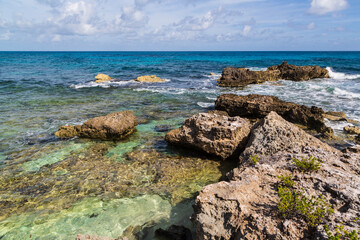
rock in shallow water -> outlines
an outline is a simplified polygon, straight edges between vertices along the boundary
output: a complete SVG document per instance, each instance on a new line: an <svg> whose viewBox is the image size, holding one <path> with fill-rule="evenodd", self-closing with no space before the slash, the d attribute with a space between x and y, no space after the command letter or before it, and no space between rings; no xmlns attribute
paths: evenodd
<svg viewBox="0 0 360 240"><path fill-rule="evenodd" d="M165 82L165 79L160 79L162 78L155 76L157 75L147 75L145 76L140 76L135 79L136 81L141 82Z"/></svg>
<svg viewBox="0 0 360 240"><path fill-rule="evenodd" d="M237 116L251 118L263 118L272 111L276 112L288 121L295 123L300 124L324 134L325 137L329 138L333 138L333 130L325 125L324 119L322 115L325 112L320 108L314 106L310 108L303 105L283 101L276 97L262 95L252 94L244 96L240 96L233 94L225 94L218 97L215 103L215 109L225 111L231 116Z"/></svg>
<svg viewBox="0 0 360 240"><path fill-rule="evenodd" d="M215 113L200 113L186 120L184 125L178 129L173 130L166 134L165 139L168 143L188 147L192 147L205 152L209 154L217 156L223 159L225 159L231 156L245 146L250 131L251 125L248 120L237 117L230 117L223 115L219 115Z"/></svg>
<svg viewBox="0 0 360 240"><path fill-rule="evenodd" d="M344 129L345 132L349 134L360 134L360 130L357 126L353 126L349 125L350 126L345 126Z"/></svg>
<svg viewBox="0 0 360 240"><path fill-rule="evenodd" d="M86 138L90 138L108 140L113 140L122 139L126 137L135 131L137 123L136 119L132 111L124 111L118 112L111 113L105 116L101 116L93 118L87 121L81 125L71 126L62 126L56 133L55 131L55 136L62 138L71 138L76 136Z"/></svg>
<svg viewBox="0 0 360 240"><path fill-rule="evenodd" d="M98 82L97 83L110 81L112 78L108 75L100 73L96 76L95 77L96 81L94 82Z"/></svg>
<svg viewBox="0 0 360 240"><path fill-rule="evenodd" d="M296 189L302 190L308 198L323 196L324 200L329 203L334 210L334 214L330 217L325 219L321 224L327 224L332 231L340 221L346 229L352 231L360 228L360 222L356 220L360 214L359 190L360 186L360 160L357 154L344 154L308 134L294 125L286 121L273 111L270 114L254 126L246 149L240 157L240 165L229 174L230 182L224 181L204 187L196 199L193 218L198 239L314 239L327 239L322 225L308 231L307 225L304 219L295 215L284 219L279 212L278 208L279 196L277 190L279 183L278 175L291 174ZM309 155L320 158L323 162L319 170L311 173L301 173L297 171L291 159ZM260 160L256 165L250 164L249 156L258 155Z"/></svg>

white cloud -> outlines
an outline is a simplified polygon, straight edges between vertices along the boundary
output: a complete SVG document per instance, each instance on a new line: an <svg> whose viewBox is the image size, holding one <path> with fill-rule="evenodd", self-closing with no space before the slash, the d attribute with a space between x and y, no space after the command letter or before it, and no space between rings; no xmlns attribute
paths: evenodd
<svg viewBox="0 0 360 240"><path fill-rule="evenodd" d="M6 31L5 33L0 34L0 40L10 40L11 36L13 35L10 31Z"/></svg>
<svg viewBox="0 0 360 240"><path fill-rule="evenodd" d="M312 22L311 23L307 25L307 29L311 30L315 28L315 24L316 23Z"/></svg>
<svg viewBox="0 0 360 240"><path fill-rule="evenodd" d="M244 36L248 36L252 28L250 25L246 25L243 27L242 34Z"/></svg>
<svg viewBox="0 0 360 240"><path fill-rule="evenodd" d="M348 7L348 5L347 0L312 0L310 10L309 8L309 13L319 15L323 15L328 13L342 10Z"/></svg>

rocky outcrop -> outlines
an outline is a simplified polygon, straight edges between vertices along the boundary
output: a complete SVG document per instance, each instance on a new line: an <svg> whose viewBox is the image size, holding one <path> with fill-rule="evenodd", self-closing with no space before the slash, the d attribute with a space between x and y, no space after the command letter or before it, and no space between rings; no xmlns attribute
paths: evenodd
<svg viewBox="0 0 360 240"><path fill-rule="evenodd" d="M235 169L228 175L229 181L224 181L204 187L197 198L194 207L194 214L192 218L196 228L197 239L309 239L327 239L324 227L325 223L334 234L336 225L341 223L347 231L360 230L360 223L357 219L360 215L360 175L359 177L360 167L359 155L350 153L342 153L308 134L294 125L286 121L273 111L254 126L245 151L241 154L239 167ZM333 209L335 213L327 215L314 227L309 227L307 219L293 212L286 216L280 214L278 206L280 200L278 191L281 175L288 175L294 182L294 191L301 191L306 198L310 199L314 197L313 202L321 196L328 207ZM299 172L291 159L311 156L321 159L322 163L319 170L312 172ZM255 164L249 157L255 155L260 159ZM313 214L311 207L307 213Z"/></svg>
<svg viewBox="0 0 360 240"><path fill-rule="evenodd" d="M354 140L357 144L360 144L360 134L356 136Z"/></svg>
<svg viewBox="0 0 360 240"><path fill-rule="evenodd" d="M215 109L227 112L230 116L238 116L248 118L263 118L272 111L277 113L290 122L303 125L311 129L318 131L328 138L333 138L333 130L325 124L323 116L324 111L320 108L314 106L310 108L306 106L283 101L276 97L253 94L244 96L240 96L233 94L226 94L218 97L215 103Z"/></svg>
<svg viewBox="0 0 360 240"><path fill-rule="evenodd" d="M318 78L329 78L329 75L328 70L319 66L299 66L288 64L285 60L282 64L274 66L269 67L266 71L276 71L276 70L280 72L280 79L297 81L301 81L313 79Z"/></svg>
<svg viewBox="0 0 360 240"><path fill-rule="evenodd" d="M284 61L282 64L274 66L269 67L266 71L254 71L244 68L238 68L228 67L223 70L222 75L218 82L218 86L229 87L243 87L252 84L262 83L268 81L276 81L281 79L288 80L299 81L308 80L316 78L328 78L329 76L328 71L324 68L317 66L301 66L291 65Z"/></svg>
<svg viewBox="0 0 360 240"><path fill-rule="evenodd" d="M354 126L348 125L350 126L345 126L344 129L345 132L349 134L360 134L360 130L359 127L355 126Z"/></svg>
<svg viewBox="0 0 360 240"><path fill-rule="evenodd" d="M140 76L135 79L136 81L141 82L165 82L165 79L160 79L162 78L155 76L157 75L150 75L152 76L147 75L145 76Z"/></svg>
<svg viewBox="0 0 360 240"><path fill-rule="evenodd" d="M94 82L98 82L97 83L110 81L112 78L108 75L100 73L99 74L95 76L96 81Z"/></svg>
<svg viewBox="0 0 360 240"><path fill-rule="evenodd" d="M330 112L325 112L323 115L323 117L329 120L334 121L345 121L349 123L355 124L359 122L358 121L350 119L349 120L344 112L340 112L328 111Z"/></svg>
<svg viewBox="0 0 360 240"><path fill-rule="evenodd" d="M360 154L360 145L355 145L353 146L347 147L342 150L343 153L353 153Z"/></svg>
<svg viewBox="0 0 360 240"><path fill-rule="evenodd" d="M233 155L240 149L245 146L250 131L251 125L248 120L237 117L230 117L213 113L200 113L186 120L184 125L177 129L173 130L166 134L165 139L168 143L201 150L209 154L217 156L223 159L225 159Z"/></svg>
<svg viewBox="0 0 360 240"><path fill-rule="evenodd" d="M60 138L71 138L76 136L84 138L90 138L108 140L115 140L122 139L126 137L135 131L137 123L136 119L132 111L124 111L118 112L111 113L105 116L101 116L93 118L87 121L81 125L71 126L62 126L54 135Z"/></svg>
<svg viewBox="0 0 360 240"><path fill-rule="evenodd" d="M255 84L262 83L268 81L276 81L280 79L279 77L280 73L278 70L272 71L254 71L244 68L238 68L228 67L224 69L223 68L222 74L219 80L218 81L218 85L224 87L242 87L246 86L250 84Z"/></svg>

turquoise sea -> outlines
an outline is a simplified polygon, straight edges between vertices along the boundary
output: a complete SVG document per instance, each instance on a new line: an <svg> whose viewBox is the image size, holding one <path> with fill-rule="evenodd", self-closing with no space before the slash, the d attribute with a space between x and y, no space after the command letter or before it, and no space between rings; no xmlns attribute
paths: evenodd
<svg viewBox="0 0 360 240"><path fill-rule="evenodd" d="M310 106L316 105L327 111L344 111L350 119L360 121L360 52L0 52L0 239L75 239L76 234L94 234L107 237L134 236L140 239L153 239L155 229L173 224L183 224L191 228L190 217L194 197L203 186L217 181L233 166L168 147L163 138L166 132L181 125L188 116L213 109L216 97L223 93L247 94L254 93L278 96L280 99ZM245 67L255 70L265 70L268 66L280 64L284 60L297 65L319 65L328 69L331 79L316 79L304 82L280 81L248 86L244 88L223 88L216 86L216 79L220 77L222 69L228 66ZM59 140L52 135L60 126L68 124L79 124L90 118L121 110L133 110L139 121L137 132L128 139L118 142L108 142L82 139ZM137 83L133 79L142 75L156 75L167 80L162 83ZM93 77L99 73L106 73L116 80L109 83L95 83ZM338 136L342 135L342 128L349 124L344 122L328 122Z"/></svg>

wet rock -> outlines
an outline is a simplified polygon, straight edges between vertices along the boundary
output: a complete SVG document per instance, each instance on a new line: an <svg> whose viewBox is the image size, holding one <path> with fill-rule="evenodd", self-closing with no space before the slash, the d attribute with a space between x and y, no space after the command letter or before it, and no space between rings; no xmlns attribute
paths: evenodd
<svg viewBox="0 0 360 240"><path fill-rule="evenodd" d="M360 144L360 134L356 136L354 140L356 143Z"/></svg>
<svg viewBox="0 0 360 240"><path fill-rule="evenodd" d="M111 113L105 116L101 116L93 118L87 121L81 125L71 126L62 126L54 135L61 138L70 138L76 136L86 138L91 138L107 140L113 140L122 139L126 137L135 131L137 123L136 119L132 111L123 111L121 112L117 112Z"/></svg>
<svg viewBox="0 0 360 240"><path fill-rule="evenodd" d="M227 112L230 116L237 116L249 118L263 118L272 111L277 113L290 122L303 125L311 129L318 131L328 138L334 138L333 130L325 125L323 116L324 111L320 108L314 106L310 108L306 106L280 100L279 98L272 96L268 96L253 94L242 96L238 96L234 94L226 94L218 97L215 103L215 109Z"/></svg>
<svg viewBox="0 0 360 240"><path fill-rule="evenodd" d="M155 126L155 131L160 132L167 132L173 129L173 126L171 125L159 125Z"/></svg>
<svg viewBox="0 0 360 240"><path fill-rule="evenodd" d="M281 64L276 66L272 66L267 69L267 71L276 71L276 70L280 72L280 78L286 80L301 81L313 79L318 78L329 78L329 75L328 71L324 68L319 67L321 66L298 66L289 64L285 61Z"/></svg>
<svg viewBox="0 0 360 240"><path fill-rule="evenodd" d="M136 81L141 82L165 82L165 79L160 79L162 78L155 76L157 75L150 75L152 76L147 75L145 76L140 76L135 79Z"/></svg>
<svg viewBox="0 0 360 240"><path fill-rule="evenodd" d="M108 75L100 73L96 76L95 77L96 81L94 81L98 83L103 82L110 81L112 78Z"/></svg>
<svg viewBox="0 0 360 240"><path fill-rule="evenodd" d="M355 145L353 146L347 147L342 150L343 153L355 153L360 154L360 145Z"/></svg>
<svg viewBox="0 0 360 240"><path fill-rule="evenodd" d="M246 86L250 84L255 84L262 83L268 81L276 81L280 79L279 77L280 73L278 70L272 71L252 71L248 69L244 68L238 68L228 67L224 69L223 68L222 74L218 82L219 87L220 86L227 87L242 87Z"/></svg>
<svg viewBox="0 0 360 240"><path fill-rule="evenodd" d="M168 240L190 240L194 239L192 237L191 231L187 228L183 226L171 225L168 229L164 230L160 228L155 231L155 236L159 238L159 239Z"/></svg>
<svg viewBox="0 0 360 240"><path fill-rule="evenodd" d="M349 134L360 134L360 130L359 127L355 126L354 126L348 125L350 126L345 126L344 129L345 132Z"/></svg>
<svg viewBox="0 0 360 240"><path fill-rule="evenodd" d="M323 226L327 224L334 233L335 226L341 222L346 230L350 231L359 229L360 222L356 221L360 214L360 203L358 199L360 192L360 162L357 154L344 154L308 134L294 125L286 121L273 111L263 119L253 128L248 145L243 154L241 154L239 167L235 168L229 175L229 182L224 181L204 187L197 198L194 207L194 214L192 218L196 228L197 239L314 239L327 239ZM291 174L295 189L302 190L307 198L323 196L324 200L334 209L334 214L325 218L318 227L309 228L305 219L294 214L283 218L278 209L279 196L277 191L279 184L279 175ZM291 159L309 155L320 158L323 162L319 170L311 173L299 173ZM250 164L249 156L257 155L260 160L256 165Z"/></svg>
<svg viewBox="0 0 360 240"><path fill-rule="evenodd" d="M266 71L254 71L244 68L238 68L228 67L223 70L222 75L218 82L218 86L229 87L242 87L246 86L250 84L255 84L262 83L268 81L276 81L282 79L288 80L299 81L308 80L316 78L328 78L329 76L327 70L318 66L299 66L291 65L284 61L282 64L274 66L269 67Z"/></svg>
<svg viewBox="0 0 360 240"><path fill-rule="evenodd" d="M217 156L223 159L230 157L243 147L245 146L250 131L251 125L248 120L237 117L229 117L212 113L200 113L186 120L184 125L177 129L173 130L166 134L165 139L168 143L201 150L209 154Z"/></svg>
<svg viewBox="0 0 360 240"><path fill-rule="evenodd" d="M215 75L215 73L211 72L210 71L210 75L213 76Z"/></svg>

